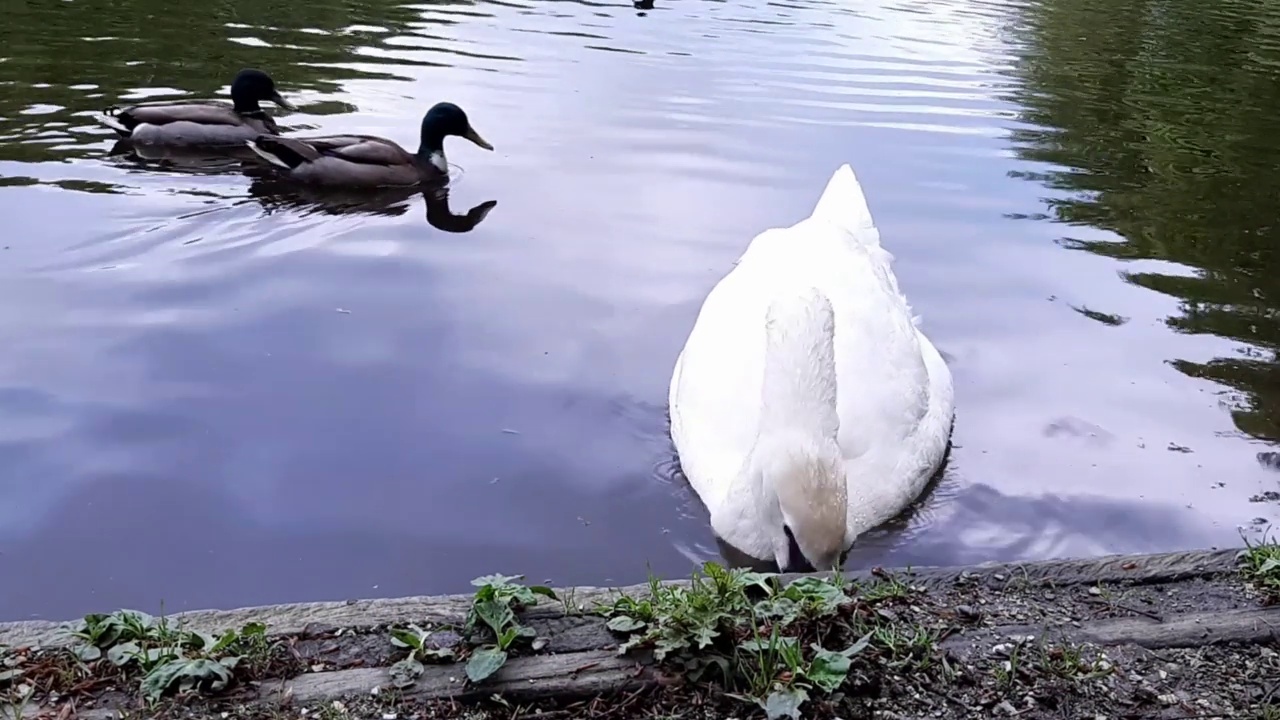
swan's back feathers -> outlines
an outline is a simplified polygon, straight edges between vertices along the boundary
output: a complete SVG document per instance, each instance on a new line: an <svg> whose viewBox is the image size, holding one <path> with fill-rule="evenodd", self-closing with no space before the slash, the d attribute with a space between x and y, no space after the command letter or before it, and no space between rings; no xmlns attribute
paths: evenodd
<svg viewBox="0 0 1280 720"><path fill-rule="evenodd" d="M862 189L850 165L844 163L832 176L811 214L811 218L829 222L850 234L862 244L871 247L879 247L879 234L875 225Z"/></svg>

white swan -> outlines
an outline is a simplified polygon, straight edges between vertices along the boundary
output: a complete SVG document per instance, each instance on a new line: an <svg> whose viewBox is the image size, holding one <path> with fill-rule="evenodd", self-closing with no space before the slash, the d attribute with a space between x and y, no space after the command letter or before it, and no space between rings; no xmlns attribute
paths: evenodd
<svg viewBox="0 0 1280 720"><path fill-rule="evenodd" d="M845 164L835 172L810 217L786 229L770 229L755 237L736 265L708 294L673 371L669 392L672 437L684 472L709 512L713 532L736 550L790 572L841 566L855 537L895 516L917 499L944 459L955 415L952 373L932 343L921 333L890 267L892 256L882 248L864 196L852 169Z"/></svg>

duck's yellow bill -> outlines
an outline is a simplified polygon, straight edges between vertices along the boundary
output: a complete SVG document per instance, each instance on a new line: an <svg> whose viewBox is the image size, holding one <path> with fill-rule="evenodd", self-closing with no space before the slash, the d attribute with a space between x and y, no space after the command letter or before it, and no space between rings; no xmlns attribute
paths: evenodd
<svg viewBox="0 0 1280 720"><path fill-rule="evenodd" d="M491 151L494 150L493 146L485 140L472 128L469 126L463 136L475 144L483 148Z"/></svg>

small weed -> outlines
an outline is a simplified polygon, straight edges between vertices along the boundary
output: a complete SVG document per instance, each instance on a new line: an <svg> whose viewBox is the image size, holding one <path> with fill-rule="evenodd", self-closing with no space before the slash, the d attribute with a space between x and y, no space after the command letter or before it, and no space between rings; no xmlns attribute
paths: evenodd
<svg viewBox="0 0 1280 720"><path fill-rule="evenodd" d="M868 587L859 588L859 595L870 602L880 602L905 599L912 594L911 588L896 577L886 575Z"/></svg>
<svg viewBox="0 0 1280 720"><path fill-rule="evenodd" d="M1258 542L1252 542L1245 537L1246 548L1239 556L1243 576L1262 592L1270 601L1280 601L1280 543L1273 539L1268 535Z"/></svg>
<svg viewBox="0 0 1280 720"><path fill-rule="evenodd" d="M1054 645L1042 643L1039 647L1037 663L1042 671L1061 678L1073 680L1086 680L1105 676L1111 672L1110 666L1101 659L1094 661L1087 659L1084 647L1069 643Z"/></svg>
<svg viewBox="0 0 1280 720"><path fill-rule="evenodd" d="M450 647L436 645L432 637L433 632L412 623L405 628L394 628L390 630L392 644L410 650L409 656L393 664L389 670L394 687L403 688L412 685L425 670L424 662L453 660L456 652Z"/></svg>
<svg viewBox="0 0 1280 720"><path fill-rule="evenodd" d="M0 691L6 690L12 685L22 678L23 671L20 667L20 656L7 647L0 645Z"/></svg>
<svg viewBox="0 0 1280 720"><path fill-rule="evenodd" d="M870 634L877 647L884 650L890 665L898 668L918 670L928 668L934 659L936 647L940 634L936 629L890 622L876 624Z"/></svg>
<svg viewBox="0 0 1280 720"><path fill-rule="evenodd" d="M475 630L482 627L492 635L494 642L475 649L466 666L467 677L473 683L479 683L499 670L505 663L514 644L521 639L530 641L534 650L541 649L534 629L520 625L515 614L524 608L536 604L540 595L559 601L554 591L544 586L525 586L517 582L522 576L491 575L475 579L471 583L479 588L475 594L466 624L468 630Z"/></svg>
<svg viewBox="0 0 1280 720"><path fill-rule="evenodd" d="M1008 649L1008 659L996 665L992 672L996 680L998 688L1007 694L1012 693L1016 687L1019 676L1023 671L1022 667L1024 651L1024 643L1020 641L1012 644Z"/></svg>

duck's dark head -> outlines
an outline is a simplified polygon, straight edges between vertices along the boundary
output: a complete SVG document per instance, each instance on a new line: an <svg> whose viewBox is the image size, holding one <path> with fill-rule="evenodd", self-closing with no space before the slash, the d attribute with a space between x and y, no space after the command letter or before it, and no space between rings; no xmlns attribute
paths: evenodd
<svg viewBox="0 0 1280 720"><path fill-rule="evenodd" d="M465 138L482 148L493 151L493 146L483 139L472 127L465 112L455 104L447 102L440 102L433 106L423 118L421 129L421 143L419 155L443 152L443 141L446 136L454 135Z"/></svg>
<svg viewBox="0 0 1280 720"><path fill-rule="evenodd" d="M243 112L260 111L259 101L270 101L282 108L289 110L296 110L295 106L290 103L277 91L274 80L265 72L251 68L247 68L240 71L232 82L230 94L236 109Z"/></svg>

